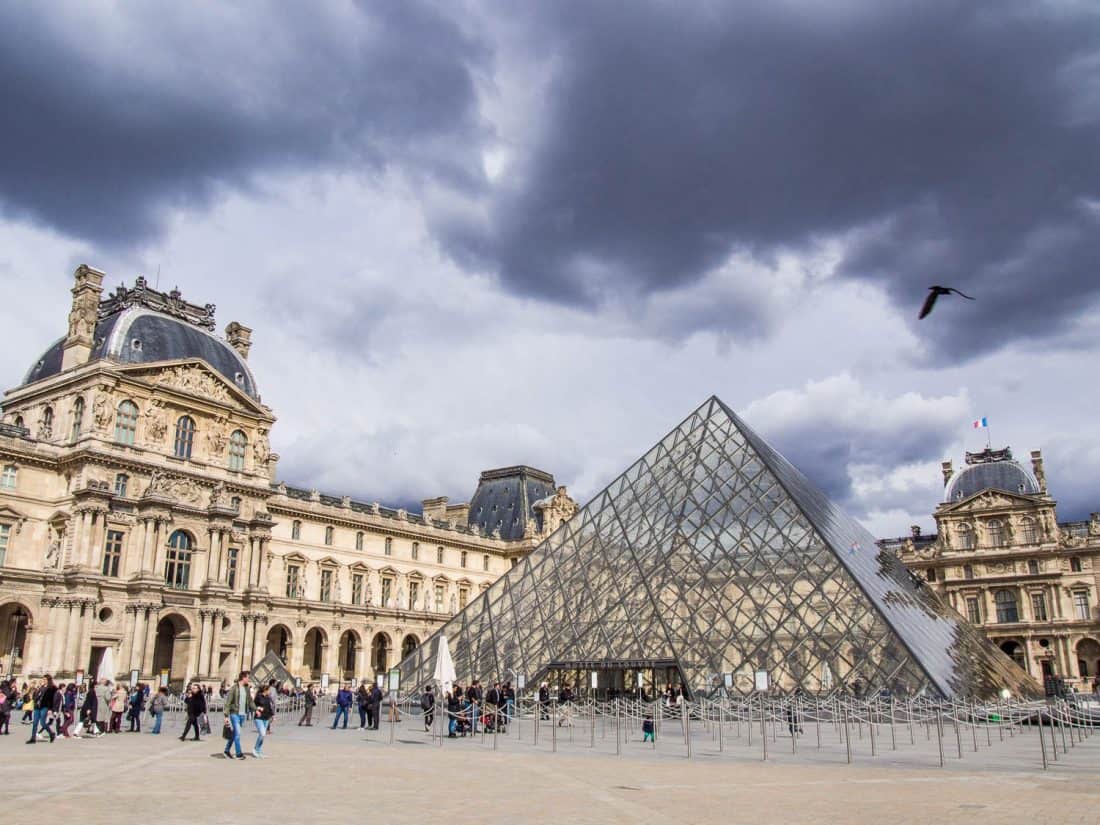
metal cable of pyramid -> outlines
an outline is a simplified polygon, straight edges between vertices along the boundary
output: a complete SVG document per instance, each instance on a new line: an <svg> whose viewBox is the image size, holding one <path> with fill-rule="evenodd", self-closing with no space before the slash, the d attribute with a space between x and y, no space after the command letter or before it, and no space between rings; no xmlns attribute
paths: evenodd
<svg viewBox="0 0 1100 825"><path fill-rule="evenodd" d="M559 677L597 670L604 684L622 690L630 673L657 690L659 678L680 681L690 694L749 693L761 687L784 692L920 695L993 699L1005 690L1022 699L1040 695L1037 683L906 569L895 556L879 549L873 536L713 396L400 664L403 685L412 689L431 681L439 636L448 637L459 680Z"/></svg>

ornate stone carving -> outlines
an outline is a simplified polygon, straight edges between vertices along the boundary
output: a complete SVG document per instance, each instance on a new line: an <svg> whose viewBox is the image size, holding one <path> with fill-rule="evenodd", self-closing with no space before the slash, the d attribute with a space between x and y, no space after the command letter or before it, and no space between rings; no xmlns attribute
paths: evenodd
<svg viewBox="0 0 1100 825"><path fill-rule="evenodd" d="M226 425L226 419L220 416L215 422L210 425L207 432L207 439L208 449L211 456L220 456L224 450L228 440L228 433Z"/></svg>
<svg viewBox="0 0 1100 825"><path fill-rule="evenodd" d="M149 484L143 494L143 498L154 497L162 497L197 506L202 506L202 489L194 482L187 479L172 477L159 469L152 473Z"/></svg>
<svg viewBox="0 0 1100 825"><path fill-rule="evenodd" d="M97 392L93 406L93 418L95 428L100 431L105 431L110 427L114 411L114 406L113 399L106 387L100 387Z"/></svg>
<svg viewBox="0 0 1100 825"><path fill-rule="evenodd" d="M145 413L146 422L145 427L145 432L149 443L155 445L162 444L167 432L167 414L160 399L153 399Z"/></svg>
<svg viewBox="0 0 1100 825"><path fill-rule="evenodd" d="M259 466L265 466L270 458L270 444L268 436L268 430L262 427L257 431L257 435L253 445L253 455L255 463Z"/></svg>
<svg viewBox="0 0 1100 825"><path fill-rule="evenodd" d="M186 392L224 402L232 401L233 397L223 382L205 369L194 365L179 365L164 369L155 382L159 385L172 387Z"/></svg>
<svg viewBox="0 0 1100 825"><path fill-rule="evenodd" d="M219 481L210 492L209 503L209 507L227 508L231 507L231 500L229 496L224 482Z"/></svg>
<svg viewBox="0 0 1100 825"><path fill-rule="evenodd" d="M167 293L163 293L148 287L147 280L143 277L138 277L133 288L120 285L113 294L93 308L93 321L98 307L98 318L104 318L126 307L138 305L179 318L189 323L214 331L216 306L209 303L201 306L185 301L178 287ZM78 274L78 287L80 283Z"/></svg>

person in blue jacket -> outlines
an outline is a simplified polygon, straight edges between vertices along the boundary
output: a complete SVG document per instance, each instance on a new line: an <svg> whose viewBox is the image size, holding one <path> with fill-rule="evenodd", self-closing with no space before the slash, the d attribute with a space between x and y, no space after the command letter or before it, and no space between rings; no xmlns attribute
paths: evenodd
<svg viewBox="0 0 1100 825"><path fill-rule="evenodd" d="M349 688L345 683L340 689L337 694L336 701L336 712L332 728L336 729L342 717L343 721L343 728L346 730L348 723L349 710L354 696Z"/></svg>

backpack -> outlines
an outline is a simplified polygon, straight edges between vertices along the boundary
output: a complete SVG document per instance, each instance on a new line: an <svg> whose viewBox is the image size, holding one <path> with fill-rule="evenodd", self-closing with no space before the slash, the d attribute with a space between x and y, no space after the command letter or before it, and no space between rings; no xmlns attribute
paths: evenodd
<svg viewBox="0 0 1100 825"><path fill-rule="evenodd" d="M420 703L422 710L430 710L434 705L434 697L432 693L424 692L421 697Z"/></svg>

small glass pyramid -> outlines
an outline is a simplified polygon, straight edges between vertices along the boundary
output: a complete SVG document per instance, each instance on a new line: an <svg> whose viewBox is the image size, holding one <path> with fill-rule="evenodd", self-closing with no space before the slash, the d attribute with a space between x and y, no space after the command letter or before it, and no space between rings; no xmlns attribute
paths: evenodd
<svg viewBox="0 0 1100 825"><path fill-rule="evenodd" d="M834 504L718 399L713 396L517 565L400 664L403 685L410 688L430 682L439 635L448 636L459 681L505 679L524 674L531 685L551 672L673 667L690 695L713 695L729 683L733 692L749 693L765 679L768 689L783 692L915 695L993 699L1005 688L1018 698L1039 696L1037 684L917 579L894 556L879 549L873 536Z"/></svg>

